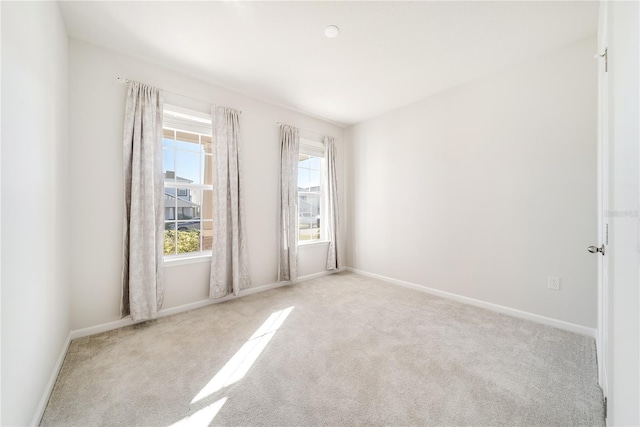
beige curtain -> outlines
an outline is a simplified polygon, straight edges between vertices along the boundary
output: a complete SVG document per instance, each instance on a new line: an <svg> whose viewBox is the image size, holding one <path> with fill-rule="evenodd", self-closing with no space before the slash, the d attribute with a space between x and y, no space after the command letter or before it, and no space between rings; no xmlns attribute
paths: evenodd
<svg viewBox="0 0 640 427"><path fill-rule="evenodd" d="M339 214L339 207L337 187L336 156L335 142L333 137L324 137L325 155L325 162L327 166L327 216L326 232L330 241L328 250L327 263L327 270L342 270L343 266L339 231L340 227Z"/></svg>
<svg viewBox="0 0 640 427"><path fill-rule="evenodd" d="M164 222L164 188L162 142L163 99L161 90L136 82L130 82L128 88L125 112L123 143L124 185L123 263L121 313L123 317L130 314L132 320L137 321L151 319L155 317L163 302L164 292L163 262Z"/></svg>
<svg viewBox="0 0 640 427"><path fill-rule="evenodd" d="M278 220L278 249L279 258L278 281L287 281L293 283L297 281L298 274L297 267L298 239L298 189L297 184L299 153L299 132L297 128L286 125L280 125L281 151L281 163Z"/></svg>
<svg viewBox="0 0 640 427"><path fill-rule="evenodd" d="M241 189L240 146L239 112L230 108L220 107L212 107L213 125L213 238L212 259L210 279L210 298L220 298L232 293L237 296L239 291L250 286L250 280L246 234L246 227L244 219L244 206Z"/></svg>

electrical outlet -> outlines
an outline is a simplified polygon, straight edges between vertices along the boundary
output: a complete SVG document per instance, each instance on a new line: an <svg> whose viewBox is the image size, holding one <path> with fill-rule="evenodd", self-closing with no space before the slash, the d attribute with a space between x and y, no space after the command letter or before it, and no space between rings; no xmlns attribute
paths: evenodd
<svg viewBox="0 0 640 427"><path fill-rule="evenodd" d="M560 279L559 277L555 277L549 276L548 279L548 288L554 290L560 290Z"/></svg>

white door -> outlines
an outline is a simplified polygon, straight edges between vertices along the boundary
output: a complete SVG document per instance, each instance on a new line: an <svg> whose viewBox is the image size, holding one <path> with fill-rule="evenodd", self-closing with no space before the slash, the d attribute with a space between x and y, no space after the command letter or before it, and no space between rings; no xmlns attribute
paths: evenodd
<svg viewBox="0 0 640 427"><path fill-rule="evenodd" d="M598 236L597 248L591 247L590 250L599 249L596 253L598 265L598 314L597 347L598 369L599 383L603 390L605 398L608 394L608 376L611 372L611 360L609 350L609 306L610 302L609 293L609 220L610 216L609 203L609 140L608 111L607 36L607 1L601 1L600 5L598 39L598 84L599 88L598 101Z"/></svg>

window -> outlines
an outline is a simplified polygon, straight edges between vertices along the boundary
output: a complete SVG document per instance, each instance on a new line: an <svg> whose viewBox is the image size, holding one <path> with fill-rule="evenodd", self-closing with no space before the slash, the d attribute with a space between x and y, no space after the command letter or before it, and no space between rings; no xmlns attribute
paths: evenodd
<svg viewBox="0 0 640 427"><path fill-rule="evenodd" d="M323 226L324 224L322 217L324 210L324 147L322 143L300 138L300 150L298 168L298 213L299 243L301 244L324 240Z"/></svg>
<svg viewBox="0 0 640 427"><path fill-rule="evenodd" d="M211 116L209 115L172 106L166 104L164 108L163 151L165 227L164 250L165 256L173 256L211 252L213 239L212 216L212 166Z"/></svg>

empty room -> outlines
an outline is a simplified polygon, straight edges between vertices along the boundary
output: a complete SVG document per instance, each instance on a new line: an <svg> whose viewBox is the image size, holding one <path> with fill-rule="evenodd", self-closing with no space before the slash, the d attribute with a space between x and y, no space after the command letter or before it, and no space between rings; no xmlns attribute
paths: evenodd
<svg viewBox="0 0 640 427"><path fill-rule="evenodd" d="M369 425L410 426L639 426L640 417L640 3L631 1L1 1L0 245L1 327L0 425L6 426L336 426Z"/></svg>

